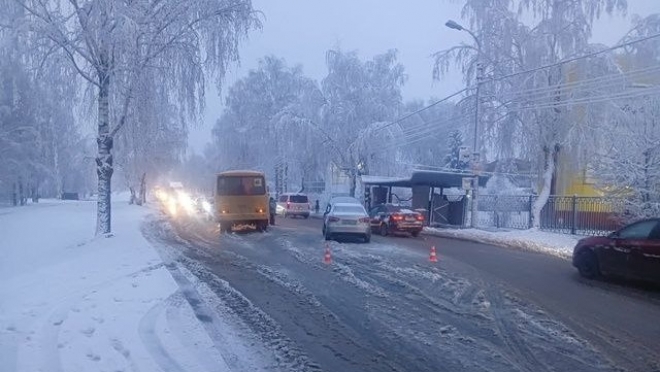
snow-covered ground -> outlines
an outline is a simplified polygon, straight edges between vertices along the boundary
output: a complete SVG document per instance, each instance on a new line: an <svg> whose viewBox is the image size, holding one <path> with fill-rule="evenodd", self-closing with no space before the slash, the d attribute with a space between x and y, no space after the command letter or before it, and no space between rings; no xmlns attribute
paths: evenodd
<svg viewBox="0 0 660 372"><path fill-rule="evenodd" d="M192 288L182 288L156 251L143 237L140 230L145 215L152 212L147 208L132 206L122 200L113 203L113 237L94 237L95 202L46 201L24 207L2 209L0 215L0 371L221 371L236 370L234 361L227 359L227 354L249 362L259 359L238 340L227 340L238 332L219 315L213 315L213 332L186 300ZM214 333L223 334L230 353L218 346ZM238 370L257 370L262 363L250 362Z"/></svg>
<svg viewBox="0 0 660 372"><path fill-rule="evenodd" d="M570 258L574 247L579 239L583 238L583 236L570 235L553 233L535 230L507 230L490 231L475 229L457 229L425 228L425 232L431 235L469 240L509 248L514 248L524 250L541 252L557 256L563 258Z"/></svg>

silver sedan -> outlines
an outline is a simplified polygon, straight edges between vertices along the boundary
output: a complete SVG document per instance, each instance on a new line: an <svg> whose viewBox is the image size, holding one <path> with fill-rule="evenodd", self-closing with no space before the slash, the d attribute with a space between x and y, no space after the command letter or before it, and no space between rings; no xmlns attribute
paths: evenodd
<svg viewBox="0 0 660 372"><path fill-rule="evenodd" d="M326 215L324 219L323 232L326 240L331 240L338 237L358 237L363 239L366 243L370 242L371 234L370 219L363 206L357 204L341 203L333 204L330 211Z"/></svg>

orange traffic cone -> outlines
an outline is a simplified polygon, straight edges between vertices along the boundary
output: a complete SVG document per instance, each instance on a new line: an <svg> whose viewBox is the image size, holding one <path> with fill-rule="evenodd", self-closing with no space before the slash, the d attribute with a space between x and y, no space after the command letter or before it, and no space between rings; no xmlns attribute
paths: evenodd
<svg viewBox="0 0 660 372"><path fill-rule="evenodd" d="M326 244L325 252L324 257L324 263L327 264L331 264L332 262L332 260L330 248L328 244Z"/></svg>
<svg viewBox="0 0 660 372"><path fill-rule="evenodd" d="M430 259L430 262L438 262L438 261L436 253L436 249L434 245L433 247L432 245L430 255L429 261Z"/></svg>

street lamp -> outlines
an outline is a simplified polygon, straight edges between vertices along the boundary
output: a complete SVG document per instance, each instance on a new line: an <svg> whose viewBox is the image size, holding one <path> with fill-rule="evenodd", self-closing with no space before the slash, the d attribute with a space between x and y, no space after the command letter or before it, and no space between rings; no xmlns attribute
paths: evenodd
<svg viewBox="0 0 660 372"><path fill-rule="evenodd" d="M475 102L474 130L473 143L473 162L478 162L480 158L479 154L478 139L479 123L480 119L479 115L480 101L480 88L482 81L482 66L480 60L482 57L482 51L481 44L478 37L473 32L452 20L448 20L444 25L448 28L469 33L474 40L477 48L477 64L476 79ZM479 177L476 168L477 163L473 165L474 184L472 190L471 227L475 228L478 227L477 220L478 222L478 198L477 198L479 183Z"/></svg>

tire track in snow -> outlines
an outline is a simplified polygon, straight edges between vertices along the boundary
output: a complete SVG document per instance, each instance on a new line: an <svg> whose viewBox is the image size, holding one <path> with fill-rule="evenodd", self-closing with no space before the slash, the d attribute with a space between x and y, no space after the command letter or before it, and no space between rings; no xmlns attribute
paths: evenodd
<svg viewBox="0 0 660 372"><path fill-rule="evenodd" d="M165 309L165 305L163 301L158 301L141 319L138 326L138 332L141 340L144 346L158 366L165 372L186 372L175 359L171 357L162 343L160 338L156 333L156 325L158 318Z"/></svg>

